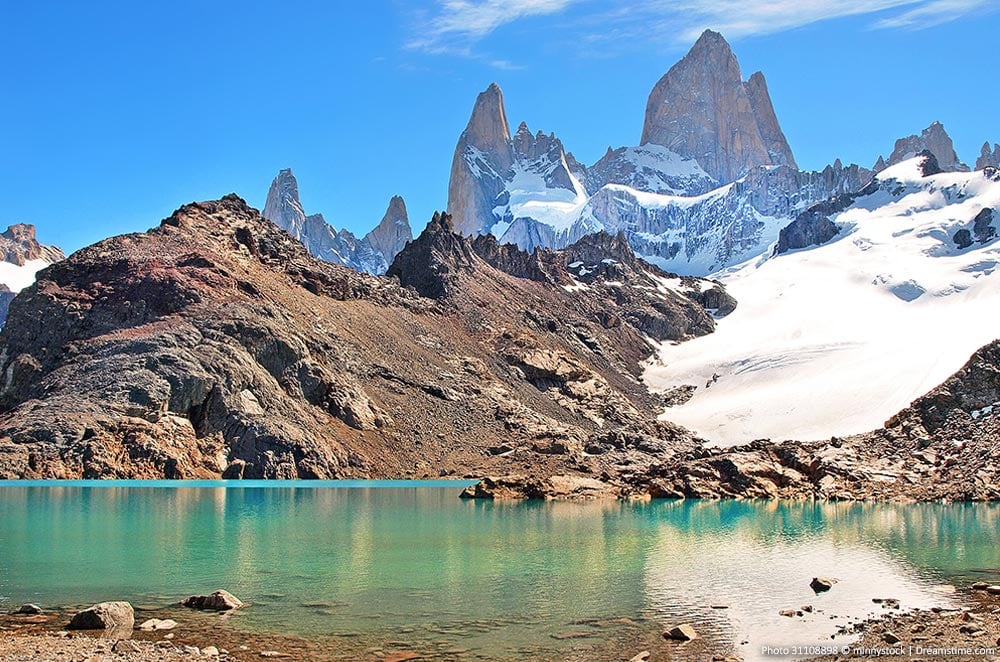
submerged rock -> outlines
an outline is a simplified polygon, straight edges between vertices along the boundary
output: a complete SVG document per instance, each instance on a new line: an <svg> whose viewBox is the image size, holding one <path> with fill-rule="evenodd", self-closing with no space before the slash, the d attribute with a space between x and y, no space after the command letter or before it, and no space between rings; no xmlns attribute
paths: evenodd
<svg viewBox="0 0 1000 662"><path fill-rule="evenodd" d="M207 596L192 596L182 601L181 605L189 608L212 611L227 611L242 608L247 605L226 590L217 590Z"/></svg>
<svg viewBox="0 0 1000 662"><path fill-rule="evenodd" d="M139 629L144 630L170 630L174 628L178 625L177 622L171 619L163 619L165 620L155 619L149 619L140 624Z"/></svg>

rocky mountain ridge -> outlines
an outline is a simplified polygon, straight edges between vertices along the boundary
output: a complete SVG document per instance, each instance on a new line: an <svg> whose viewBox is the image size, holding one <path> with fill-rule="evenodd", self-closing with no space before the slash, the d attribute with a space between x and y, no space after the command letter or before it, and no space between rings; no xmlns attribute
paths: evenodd
<svg viewBox="0 0 1000 662"><path fill-rule="evenodd" d="M399 196L393 196L381 221L376 227L360 239L346 229L337 230L325 220L322 214L305 215L299 196L298 183L291 169L282 169L271 184L264 209L263 215L303 243L312 254L326 261L350 267L356 270L375 275L383 274L394 257L412 237L404 200Z"/></svg>
<svg viewBox="0 0 1000 662"><path fill-rule="evenodd" d="M655 419L663 404L640 381L639 364L650 350L646 337L682 339L707 333L732 299L714 282L668 275L636 258L623 235L595 234L560 252L541 250L526 253L486 235L473 239L456 234L447 215L440 215L394 260L391 278L377 278L320 260L234 195L218 201L186 205L149 232L107 239L45 270L12 306L10 320L0 334L0 368L7 377L0 395L0 477L316 478L493 475L468 493L483 498L724 497L999 499L995 439L1000 401L1000 346L995 342L980 350L960 372L872 433L815 443L760 441L727 450L706 448L683 429Z"/></svg>
<svg viewBox="0 0 1000 662"><path fill-rule="evenodd" d="M0 395L0 477L316 478L481 475L499 469L615 473L616 463L646 463L648 452L692 443L682 430L655 421L658 403L639 380L639 362L651 352L645 334L681 339L712 331L714 319L697 298L716 284L691 281L655 285L666 276L634 259L621 239L606 236L579 247L575 256L590 263L602 255L602 241L612 255L587 286L557 284L571 276L563 258L550 253L516 254L497 245L471 250L471 240L454 235L442 216L396 258L394 268L404 283L443 278L444 295L427 299L393 278L378 278L313 258L303 245L233 195L218 201L185 205L151 231L104 240L43 271L38 281L13 302L8 322L0 334L0 368L7 377ZM552 263L552 278L525 278L514 265ZM593 459L582 449L599 445L613 438L616 452ZM618 316L607 314L617 296L634 302Z"/></svg>

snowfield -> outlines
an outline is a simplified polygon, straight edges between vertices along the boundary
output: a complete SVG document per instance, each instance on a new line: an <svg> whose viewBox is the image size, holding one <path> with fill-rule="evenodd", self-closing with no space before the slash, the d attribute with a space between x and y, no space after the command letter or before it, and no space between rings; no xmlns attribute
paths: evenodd
<svg viewBox="0 0 1000 662"><path fill-rule="evenodd" d="M0 261L0 284L6 285L11 291L16 293L34 283L37 272L51 264L47 261L40 258L35 260L27 260L24 265L18 265L4 261Z"/></svg>
<svg viewBox="0 0 1000 662"><path fill-rule="evenodd" d="M833 218L842 232L827 244L773 257L759 257L714 275L739 302L736 311L718 322L716 333L679 344L661 344L645 373L646 382L659 391L690 383L698 388L688 403L668 409L662 417L691 429L717 445L733 445L760 438L813 440L872 430L958 370L976 349L1000 336L1000 242L996 237L960 250L952 239L959 229L973 230L973 218L986 207L994 210L993 228L1000 227L1000 178L988 179L983 172L945 173L923 178L918 157L879 173L880 189Z"/></svg>

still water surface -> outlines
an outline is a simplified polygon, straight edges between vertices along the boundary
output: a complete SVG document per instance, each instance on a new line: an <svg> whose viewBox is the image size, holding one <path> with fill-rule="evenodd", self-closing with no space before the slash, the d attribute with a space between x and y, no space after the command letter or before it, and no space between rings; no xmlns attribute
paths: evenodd
<svg viewBox="0 0 1000 662"><path fill-rule="evenodd" d="M579 630L587 619L630 619L657 631L663 625L690 621L709 636L732 642L741 654L752 659L762 645L826 643L838 625L878 609L871 598L897 597L905 608L957 605L948 586L997 579L1000 566L1000 507L984 505L899 505L844 503L697 501L500 504L459 500L460 482L319 482L257 483L124 481L98 484L83 482L0 482L0 610L29 601L54 607L117 599L165 604L223 587L254 605L232 620L234 628L308 636L349 635L377 642L406 632L448 638L452 645L498 657L517 657L535 645L560 645L552 636ZM807 584L817 574L841 579L830 592L815 596ZM818 610L800 620L778 616L777 610L810 604Z"/></svg>

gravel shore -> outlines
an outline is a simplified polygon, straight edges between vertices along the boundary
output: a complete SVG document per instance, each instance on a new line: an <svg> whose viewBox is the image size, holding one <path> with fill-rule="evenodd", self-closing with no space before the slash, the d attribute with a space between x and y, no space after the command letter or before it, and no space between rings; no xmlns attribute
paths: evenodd
<svg viewBox="0 0 1000 662"><path fill-rule="evenodd" d="M1000 596L974 589L968 595L969 599L966 607L958 610L920 610L890 615L858 624L852 632L861 632L861 638L843 649L847 652L815 658L824 662L837 662L892 659L909 660L980 662L987 660L1000 660Z"/></svg>
<svg viewBox="0 0 1000 662"><path fill-rule="evenodd" d="M250 635L218 626L218 617L191 611L185 620L185 627L173 633L135 631L133 640L120 641L93 633L66 632L54 629L67 620L65 613L39 616L0 615L0 662L100 662L198 660L245 661L267 659L311 660L366 660L388 662L423 659L460 660L469 658L457 651L426 651L356 648L275 635ZM964 591L965 608L950 610L922 610L890 614L858 623L831 640L831 647L838 652L811 659L821 662L852 662L890 659L977 662L1000 659L1000 597L979 589ZM632 633L636 640L620 641L613 647L623 651L622 660L627 660L640 650L649 651L648 662L664 662L674 660L733 660L726 648L702 639L685 643L663 641L658 632ZM561 660L614 659L593 649L589 654L582 651L564 651ZM546 660L553 651L533 651ZM804 659L775 656L773 660ZM858 634L860 638L846 643Z"/></svg>

